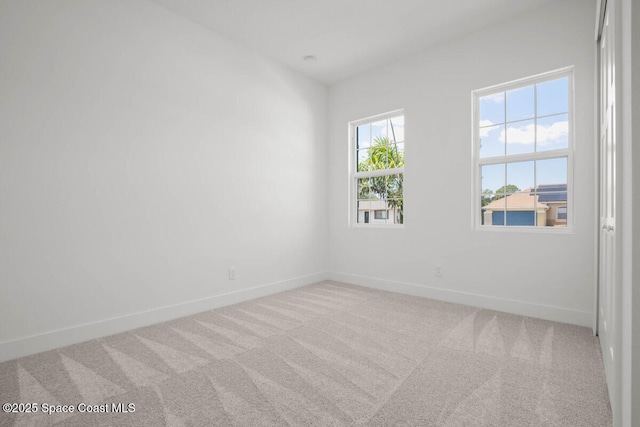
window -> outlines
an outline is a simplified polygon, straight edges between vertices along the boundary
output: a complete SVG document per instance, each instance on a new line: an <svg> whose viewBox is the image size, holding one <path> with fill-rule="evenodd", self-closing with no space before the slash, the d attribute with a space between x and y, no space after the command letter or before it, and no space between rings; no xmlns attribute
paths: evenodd
<svg viewBox="0 0 640 427"><path fill-rule="evenodd" d="M389 225L398 226L404 223L404 207L403 186L405 153L404 130L404 114L402 110L389 113L365 119L350 123L350 134L352 158L351 162L351 189L352 199L351 211L352 223L360 225Z"/></svg>
<svg viewBox="0 0 640 427"><path fill-rule="evenodd" d="M564 69L537 76L473 92L474 111L473 166L474 191L473 208L476 227L490 229L514 227L561 228L565 229L571 225L567 215L567 208L572 202L571 184L573 153L572 126L573 69Z"/></svg>
<svg viewBox="0 0 640 427"><path fill-rule="evenodd" d="M566 221L567 217L567 208L565 207L558 207L557 210L557 219L562 221L562 220Z"/></svg>
<svg viewBox="0 0 640 427"><path fill-rule="evenodd" d="M382 220L382 219L386 220L387 218L387 211L385 210L375 210L374 214L374 218L377 220Z"/></svg>

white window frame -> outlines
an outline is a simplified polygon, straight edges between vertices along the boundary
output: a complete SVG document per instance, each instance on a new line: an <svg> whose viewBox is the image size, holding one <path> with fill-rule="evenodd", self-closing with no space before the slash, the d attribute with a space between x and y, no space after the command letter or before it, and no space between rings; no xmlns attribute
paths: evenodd
<svg viewBox="0 0 640 427"><path fill-rule="evenodd" d="M404 219L402 224L392 223L378 223L372 222L374 214L370 214L370 223L358 223L358 209L357 184L359 178L375 177L398 174L404 174L404 167L400 168L392 168L380 170L360 172L357 171L357 127L366 124L405 115L404 109L400 109L380 114L349 122L349 178L350 182L349 189L349 209L348 220L350 226L358 228L404 228ZM403 200L406 198L403 190Z"/></svg>
<svg viewBox="0 0 640 427"><path fill-rule="evenodd" d="M572 66L473 91L472 96L472 158L472 228L476 230L482 230L504 232L512 232L517 231L543 233L547 232L556 233L573 233L574 228L573 205L573 166L575 145L574 136L574 67ZM480 151L479 98L496 93L504 92L552 80L558 79L568 77L568 148L529 153L515 154L480 158ZM506 164L527 161L552 159L567 158L567 227L531 226L489 225L482 225L482 214L480 204L482 193L482 166L496 164ZM537 186L534 171L534 187ZM534 117L537 122L537 110Z"/></svg>

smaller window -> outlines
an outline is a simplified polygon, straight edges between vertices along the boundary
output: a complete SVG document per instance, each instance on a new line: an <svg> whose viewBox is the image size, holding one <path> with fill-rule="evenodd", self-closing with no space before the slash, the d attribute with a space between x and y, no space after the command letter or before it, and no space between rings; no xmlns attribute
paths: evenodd
<svg viewBox="0 0 640 427"><path fill-rule="evenodd" d="M557 210L557 219L560 220L565 220L566 222L567 216L567 207L558 207Z"/></svg>
<svg viewBox="0 0 640 427"><path fill-rule="evenodd" d="M350 123L351 161L351 193L350 216L352 223L360 225L383 225L398 226L404 224L404 196L403 192L404 182L405 145L404 132L404 118L403 111L394 111L388 113Z"/></svg>
<svg viewBox="0 0 640 427"><path fill-rule="evenodd" d="M374 214L374 218L378 220L386 220L387 218L387 211L385 210L376 210Z"/></svg>

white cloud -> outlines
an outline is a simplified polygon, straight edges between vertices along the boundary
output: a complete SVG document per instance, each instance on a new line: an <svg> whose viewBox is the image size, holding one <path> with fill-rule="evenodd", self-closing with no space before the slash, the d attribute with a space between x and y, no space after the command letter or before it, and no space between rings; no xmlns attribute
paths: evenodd
<svg viewBox="0 0 640 427"><path fill-rule="evenodd" d="M568 132L568 121L562 121L560 122L556 122L549 126L539 125L537 135L537 144L541 146L548 145L558 142L560 140L567 138ZM522 127L515 127L511 126L508 128L509 136L508 144L532 144L535 139L535 128L534 124L529 124ZM504 129L501 133L499 138L500 142L505 142L505 133Z"/></svg>
<svg viewBox="0 0 640 427"><path fill-rule="evenodd" d="M521 127L517 127L509 126L507 130L509 135L508 142L510 144L532 144L535 139L535 125L531 124ZM506 138L506 133L504 129L500 134L499 141L504 143Z"/></svg>
<svg viewBox="0 0 640 427"><path fill-rule="evenodd" d="M561 122L556 122L549 126L539 126L538 131L538 144L541 145L551 144L557 141L568 137L568 121L563 121Z"/></svg>
<svg viewBox="0 0 640 427"><path fill-rule="evenodd" d="M488 120L480 120L479 124L480 130L479 129L480 137L482 138L487 137L489 133L492 129L486 127L494 124L492 121Z"/></svg>

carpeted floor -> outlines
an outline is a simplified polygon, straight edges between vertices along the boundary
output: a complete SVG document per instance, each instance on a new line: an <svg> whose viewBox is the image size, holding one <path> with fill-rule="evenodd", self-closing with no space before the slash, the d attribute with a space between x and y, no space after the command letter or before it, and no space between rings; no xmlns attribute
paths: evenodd
<svg viewBox="0 0 640 427"><path fill-rule="evenodd" d="M37 413L0 413L0 425L145 426L333 426L362 424L376 426L611 426L611 414L598 342L590 329L331 282L325 282L231 306L0 364L0 402L36 403ZM42 414L42 410L60 409L54 405L73 405L75 413ZM88 413L86 408L108 412Z"/></svg>

